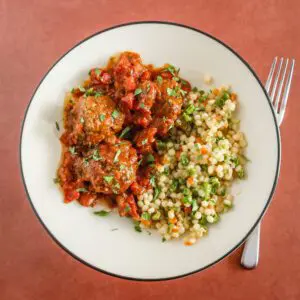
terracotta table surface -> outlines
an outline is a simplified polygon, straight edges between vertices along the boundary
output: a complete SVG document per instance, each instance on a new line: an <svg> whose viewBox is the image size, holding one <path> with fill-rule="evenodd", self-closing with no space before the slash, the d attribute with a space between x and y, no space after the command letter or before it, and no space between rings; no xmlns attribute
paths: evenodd
<svg viewBox="0 0 300 300"><path fill-rule="evenodd" d="M300 99L300 46L300 0L280 1L210 1L166 0L154 1L62 0L58 1L46 0L0 0L0 125L0 166L0 300L95 299L231 299L300 299L300 158L299 125ZM272 203L263 221L260 264L256 270L246 271L239 266L241 248L212 268L186 278L162 282L132 282L108 276L91 269L72 258L53 242L36 218L26 198L19 172L18 152L21 121L33 91L49 67L67 50L82 39L97 31L117 24L137 20L169 20L190 25L215 35L239 52L265 81L273 56L280 55L294 57L298 61L285 120L281 128L282 146L282 162L280 180ZM264 122L256 116L258 122Z"/></svg>

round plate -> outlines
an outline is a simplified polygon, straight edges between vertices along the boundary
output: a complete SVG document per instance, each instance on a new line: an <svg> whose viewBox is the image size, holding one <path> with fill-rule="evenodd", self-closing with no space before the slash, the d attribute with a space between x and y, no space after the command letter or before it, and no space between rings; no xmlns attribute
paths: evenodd
<svg viewBox="0 0 300 300"><path fill-rule="evenodd" d="M102 31L82 41L59 59L44 77L34 93L26 112L21 135L20 152L22 175L28 197L37 216L53 239L71 255L86 264L102 272L125 278L139 280L158 280L175 278L202 270L221 260L239 246L250 233L263 215L272 197L278 177L280 160L280 139L275 117L270 102L262 85L252 69L237 53L215 38L198 30L178 24L159 22L142 22L122 25ZM61 192L53 182L61 155L61 148L54 122L62 120L64 94L86 78L90 68L105 65L110 56L125 50L130 50L141 54L144 63L160 66L168 62L180 68L182 77L199 87L208 88L203 86L203 76L208 73L214 77L214 85L230 84L240 97L239 117L241 121L241 130L245 132L248 142L247 155L251 161L247 166L248 178L234 185L235 205L233 210L221 216L221 221L211 227L208 236L198 241L196 245L189 247L183 245L182 240L162 243L159 234L138 233L134 230L131 220L119 217L117 213L101 218L92 214L91 209L82 207L76 203L64 204Z"/></svg>

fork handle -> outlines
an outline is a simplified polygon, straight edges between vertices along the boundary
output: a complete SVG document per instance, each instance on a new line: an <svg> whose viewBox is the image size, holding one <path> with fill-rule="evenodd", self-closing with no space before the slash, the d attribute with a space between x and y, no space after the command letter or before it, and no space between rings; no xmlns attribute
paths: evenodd
<svg viewBox="0 0 300 300"><path fill-rule="evenodd" d="M256 268L258 264L259 258L260 237L260 222L255 228L251 235L248 238L245 243L241 260L241 264L244 268L251 269Z"/></svg>

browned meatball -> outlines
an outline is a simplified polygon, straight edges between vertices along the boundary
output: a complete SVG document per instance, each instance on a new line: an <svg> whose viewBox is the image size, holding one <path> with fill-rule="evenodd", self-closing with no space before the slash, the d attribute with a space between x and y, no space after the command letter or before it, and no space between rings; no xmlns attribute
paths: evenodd
<svg viewBox="0 0 300 300"><path fill-rule="evenodd" d="M118 110L115 104L109 96L92 96L86 97L82 96L74 105L72 109L69 113L66 122L67 131L71 132L70 136L71 142L70 144L78 143L88 145L94 145L113 135L121 130L124 120L124 114Z"/></svg>
<svg viewBox="0 0 300 300"><path fill-rule="evenodd" d="M160 135L166 135L169 129L174 123L181 111L183 101L182 94L185 92L180 89L180 85L174 80L170 80L166 79L168 80L164 80L160 87L161 95L157 99L156 103L153 107L153 120L151 124L151 127L157 128L157 133Z"/></svg>
<svg viewBox="0 0 300 300"><path fill-rule="evenodd" d="M137 161L137 156L136 151L132 146L130 142L122 140L115 144L111 144L105 143L101 144L94 149L87 152L84 156L84 158L78 157L75 163L75 169L78 177L82 180L90 183L92 191L105 194L119 194L125 192L128 188L136 179Z"/></svg>

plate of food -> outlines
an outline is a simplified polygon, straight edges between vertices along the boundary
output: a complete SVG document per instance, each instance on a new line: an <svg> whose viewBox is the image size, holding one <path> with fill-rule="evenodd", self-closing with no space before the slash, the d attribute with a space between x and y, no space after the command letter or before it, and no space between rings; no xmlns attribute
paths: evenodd
<svg viewBox="0 0 300 300"><path fill-rule="evenodd" d="M52 238L73 257L94 269L119 277L137 280L163 280L180 277L203 270L227 256L245 240L265 213L276 186L280 163L280 140L277 123L269 99L259 79L251 68L236 52L214 37L190 27L166 22L140 22L120 25L97 33L76 45L57 61L40 82L26 110L20 142L20 160L22 176L27 195L36 215Z"/></svg>

